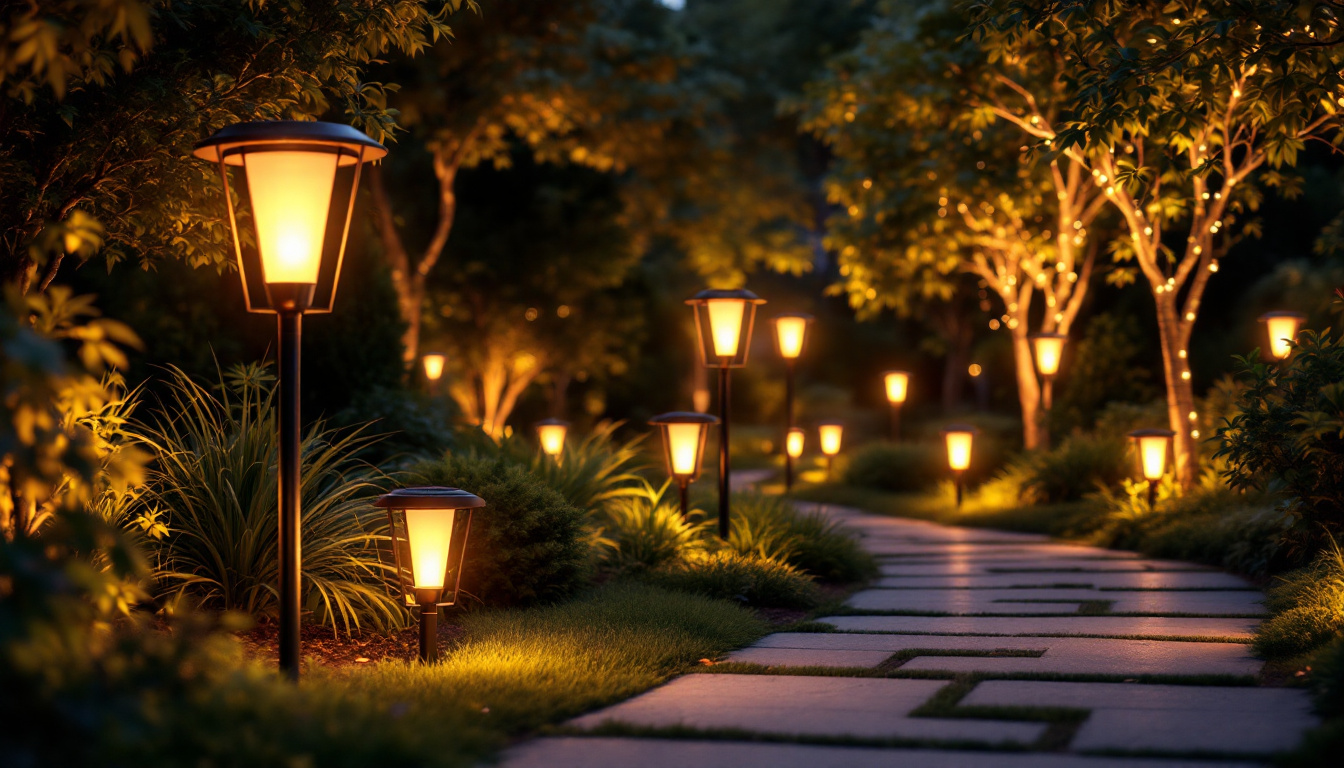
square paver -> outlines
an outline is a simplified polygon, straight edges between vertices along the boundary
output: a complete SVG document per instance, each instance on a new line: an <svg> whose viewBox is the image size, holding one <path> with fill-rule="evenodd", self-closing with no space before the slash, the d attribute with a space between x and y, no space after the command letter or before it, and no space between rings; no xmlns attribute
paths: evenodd
<svg viewBox="0 0 1344 768"><path fill-rule="evenodd" d="M1248 618L1092 616L1048 617L857 616L833 616L817 619L845 632L903 633L922 634L969 634L1002 636L1087 635L1158 638L1204 638L1251 639L1260 621Z"/></svg>
<svg viewBox="0 0 1344 768"><path fill-rule="evenodd" d="M1075 614L1083 602L1110 601L1110 613L1163 614L1258 615L1263 613L1262 595L1256 591L1236 590L1210 590L1153 592L1044 588L1040 589L991 589L969 590L925 589L867 589L854 594L845 604L858 610L924 612L957 615L976 614Z"/></svg>
<svg viewBox="0 0 1344 768"><path fill-rule="evenodd" d="M1235 575L1214 571L1170 572L1136 571L1132 572L1079 572L1073 573L1027 572L993 573L923 576L886 576L876 583L877 587L898 589L919 588L981 589L992 588L1054 587L1062 585L1095 589L1175 590L1210 589L1252 589L1250 582Z"/></svg>
<svg viewBox="0 0 1344 768"><path fill-rule="evenodd" d="M994 745L1031 744L1044 733L1044 724L963 719L911 718L908 713L924 703L947 683L929 680L754 675L690 674L617 705L574 719L569 725L588 729L610 722L655 728L682 726L706 730L731 729L763 734L803 735L879 739L924 739L942 741L968 741Z"/></svg>
<svg viewBox="0 0 1344 768"><path fill-rule="evenodd" d="M1240 754L1269 754L1292 749L1315 723L1307 691L1291 689L1018 681L987 681L976 686L960 703L966 706L1066 707L1091 710L1070 747L1075 751L1150 751Z"/></svg>
<svg viewBox="0 0 1344 768"><path fill-rule="evenodd" d="M964 672L1040 674L1045 673L1131 676L1150 675L1214 675L1247 676L1256 674L1264 664L1252 656L1249 645L1234 643L1196 643L1168 641L1054 637L1008 637L826 633L773 633L750 647L731 653L727 660L771 666L877 666L897 652L930 651L904 662L901 669ZM1040 655L957 656L955 652L989 653L1034 653Z"/></svg>

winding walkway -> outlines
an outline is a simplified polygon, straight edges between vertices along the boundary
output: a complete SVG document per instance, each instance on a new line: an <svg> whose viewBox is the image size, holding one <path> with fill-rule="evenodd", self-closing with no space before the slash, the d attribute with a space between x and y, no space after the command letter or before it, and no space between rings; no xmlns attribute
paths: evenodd
<svg viewBox="0 0 1344 768"><path fill-rule="evenodd" d="M507 768L737 768L750 765L784 768L1245 768L1295 746L1314 721L1305 691L1256 685L1262 666L1246 645L1263 611L1261 592L1237 577L1193 564L1149 559L1136 554L1056 543L1043 536L962 528L869 515L826 506L821 510L859 531L881 564L882 578L851 597L841 614L820 619L816 632L774 633L710 666L614 706L575 718L561 735L523 743L504 756Z"/></svg>

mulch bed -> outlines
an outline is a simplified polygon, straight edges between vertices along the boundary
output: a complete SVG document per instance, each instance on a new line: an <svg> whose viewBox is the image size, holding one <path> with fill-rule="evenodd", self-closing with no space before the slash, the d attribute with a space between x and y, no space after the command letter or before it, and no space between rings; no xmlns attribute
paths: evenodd
<svg viewBox="0 0 1344 768"><path fill-rule="evenodd" d="M329 627L306 624L301 627L300 636L302 654L305 659L314 659L323 666L335 668L355 667L387 659L413 660L418 656L419 630L415 627L387 635L367 631L351 636L333 632ZM278 663L278 625L272 622L264 622L251 629L236 634L249 656L268 663ZM462 638L466 632L463 628L440 617L438 632L441 649L448 647Z"/></svg>

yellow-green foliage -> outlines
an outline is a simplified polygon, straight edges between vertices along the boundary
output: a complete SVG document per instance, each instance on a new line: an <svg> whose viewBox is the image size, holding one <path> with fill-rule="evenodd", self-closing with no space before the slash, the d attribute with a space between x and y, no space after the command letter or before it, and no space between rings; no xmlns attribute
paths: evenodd
<svg viewBox="0 0 1344 768"><path fill-rule="evenodd" d="M709 597L733 600L756 606L790 608L812 608L820 602L821 594L812 578L798 569L783 562L751 554L744 554L728 550L695 554L647 574L644 578L648 582L662 587Z"/></svg>
<svg viewBox="0 0 1344 768"><path fill-rule="evenodd" d="M1284 576L1279 584L1270 590L1267 605L1274 615L1260 627L1255 640L1255 649L1269 658L1288 658L1312 651L1344 635L1344 556L1336 543L1323 552L1307 567Z"/></svg>
<svg viewBox="0 0 1344 768"><path fill-rule="evenodd" d="M610 500L597 518L600 532L601 558L606 569L621 572L634 572L675 562L706 547L711 525L698 516L690 520L684 519L675 500L668 498L669 482L656 490L646 482L638 494Z"/></svg>

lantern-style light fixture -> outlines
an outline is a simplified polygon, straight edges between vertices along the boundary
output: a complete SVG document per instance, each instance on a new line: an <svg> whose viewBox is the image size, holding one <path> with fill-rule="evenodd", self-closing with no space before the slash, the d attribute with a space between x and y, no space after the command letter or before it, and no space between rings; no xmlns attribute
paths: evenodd
<svg viewBox="0 0 1344 768"><path fill-rule="evenodd" d="M805 439L806 433L804 429L797 427L790 429L786 439L786 451L789 457L796 460L802 456L805 448Z"/></svg>
<svg viewBox="0 0 1344 768"><path fill-rule="evenodd" d="M818 428L819 446L822 453L826 458L826 476L828 481L831 479L834 459L839 453L841 449L844 425L837 421L819 423Z"/></svg>
<svg viewBox="0 0 1344 768"><path fill-rule="evenodd" d="M703 290L685 302L693 308L701 361L706 367L719 369L719 396L720 418L719 445L719 536L726 539L729 533L731 467L729 446L731 389L730 369L746 366L756 311L765 301L746 289L730 290Z"/></svg>
<svg viewBox="0 0 1344 768"><path fill-rule="evenodd" d="M430 382L432 388L441 378L445 369L446 357L442 354L433 353L423 355L422 359L422 363L426 378Z"/></svg>
<svg viewBox="0 0 1344 768"><path fill-rule="evenodd" d="M774 318L776 348L785 363L786 370L785 411L785 443L794 426L794 413L796 362L803 352L806 344L809 327L814 319L811 315L796 313L780 314ZM785 493L791 492L794 472L793 458L788 452L787 447L784 453L785 475Z"/></svg>
<svg viewBox="0 0 1344 768"><path fill-rule="evenodd" d="M1063 353L1068 337L1058 333L1036 333L1030 335L1029 339L1032 344L1036 368L1042 380L1042 407L1046 414L1052 409L1052 398L1053 382L1059 371Z"/></svg>
<svg viewBox="0 0 1344 768"><path fill-rule="evenodd" d="M703 452L710 426L719 423L719 419L711 415L695 412L669 412L653 417L648 424L659 427L663 440L665 462L668 473L678 483L680 494L680 507L683 518L688 515L688 486L698 478L701 472Z"/></svg>
<svg viewBox="0 0 1344 768"><path fill-rule="evenodd" d="M457 599L473 509L486 506L483 499L461 489L446 487L415 487L397 489L378 498L373 506L386 509L396 572L408 608L418 608L420 635L419 659L432 664L438 656L437 621L440 606L452 606Z"/></svg>
<svg viewBox="0 0 1344 768"><path fill-rule="evenodd" d="M539 443L543 452L557 461L561 460L564 449L567 431L571 423L555 418L548 418L538 422L534 425L537 432Z"/></svg>
<svg viewBox="0 0 1344 768"><path fill-rule="evenodd" d="M193 155L218 165L247 311L278 315L279 413L279 656L281 672L297 681L300 661L299 628L301 555L300 534L300 438L299 383L302 316L306 313L324 313L332 310L363 163L384 158L387 149L351 126L312 121L262 121L229 125L196 145ZM230 182L230 167L241 172L239 202L247 207L252 231L248 237L240 231L234 205L235 195Z"/></svg>
<svg viewBox="0 0 1344 768"><path fill-rule="evenodd" d="M1150 508L1155 504L1157 487L1166 473L1168 455L1175 432L1167 429L1141 429L1128 432L1128 437L1134 440L1137 446L1142 473L1148 484L1148 500Z"/></svg>
<svg viewBox="0 0 1344 768"><path fill-rule="evenodd" d="M1304 314L1291 311L1272 311L1260 316L1259 321L1266 324L1269 340L1269 352L1274 359L1281 360L1288 358L1292 350L1291 342L1295 341L1300 328L1307 318Z"/></svg>
<svg viewBox="0 0 1344 768"><path fill-rule="evenodd" d="M956 495L956 506L960 509L963 499L964 473L970 466L972 458L972 451L974 438L978 430L974 426L958 424L945 427L942 431L946 446L948 458L948 465L954 476Z"/></svg>
<svg viewBox="0 0 1344 768"><path fill-rule="evenodd" d="M895 370L886 372L884 376L884 381L886 397L889 404L889 439L894 442L900 440L900 418L901 408L908 398L910 373L906 371Z"/></svg>

